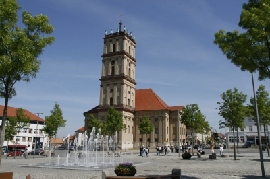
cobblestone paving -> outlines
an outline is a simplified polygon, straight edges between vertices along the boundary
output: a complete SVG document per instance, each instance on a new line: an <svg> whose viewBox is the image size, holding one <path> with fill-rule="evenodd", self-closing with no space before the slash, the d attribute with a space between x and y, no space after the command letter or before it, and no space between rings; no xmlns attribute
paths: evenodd
<svg viewBox="0 0 270 179"><path fill-rule="evenodd" d="M140 175L163 174L170 174L173 168L180 168L182 171L182 179L225 179L229 178L240 179L247 178L245 179L261 178L261 165L260 158L258 153L243 153L237 154L237 160L233 160L233 154L231 149L229 154L227 150L226 155L232 155L227 158L222 158L218 156L216 160L208 159L208 154L204 155L200 158L194 156L189 160L184 160L178 157L178 153L170 153L166 156L162 155L158 156L154 153L150 153L148 157L141 157L136 154L127 156L123 158L123 162L133 162L137 169L136 176ZM15 159L2 157L2 163L0 168L0 172L13 172L13 179L24 179L29 173L33 179L101 179L101 170L96 170L92 169L86 170L73 170L61 169L45 168L23 167L22 165L26 164L47 163L49 159L44 157L37 157L34 159L30 157L26 159L19 157ZM270 178L270 159L265 152L264 155L264 163L266 178ZM104 169L110 175L114 175L114 167ZM56 158L52 158L52 162L56 162Z"/></svg>

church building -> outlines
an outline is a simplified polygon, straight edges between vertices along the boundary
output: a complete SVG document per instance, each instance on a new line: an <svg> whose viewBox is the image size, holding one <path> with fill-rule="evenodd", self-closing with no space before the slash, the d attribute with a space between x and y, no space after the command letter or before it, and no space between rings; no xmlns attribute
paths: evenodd
<svg viewBox="0 0 270 179"><path fill-rule="evenodd" d="M177 112L179 108L180 112L185 106L169 106L151 89L136 89L135 73L136 71L136 61L135 54L136 42L131 32L126 31L125 25L122 31L122 23L121 19L116 33L111 28L111 33L107 34L107 31L105 31L104 43L102 59L102 64L100 92L100 96L99 105L84 113L85 119L85 130L87 128L91 113L98 119L102 121L106 120L107 111L112 106L118 111L123 114L123 121L126 125L126 129L118 133L118 144L122 149L137 148L142 145L147 146L152 148L167 143L170 145L178 145L178 131L180 128L180 142L184 143L186 139L186 127L182 124L178 125ZM155 127L151 134L140 134L139 127L139 123L142 121L143 117L148 117L154 125Z"/></svg>

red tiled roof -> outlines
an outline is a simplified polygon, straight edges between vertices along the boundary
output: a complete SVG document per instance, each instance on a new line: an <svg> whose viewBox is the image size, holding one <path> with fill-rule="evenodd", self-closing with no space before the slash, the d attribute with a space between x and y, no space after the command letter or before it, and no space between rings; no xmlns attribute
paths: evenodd
<svg viewBox="0 0 270 179"><path fill-rule="evenodd" d="M92 109L87 111L88 112L84 112L84 116L87 114L98 113L98 112L97 108L100 106L97 106L93 108Z"/></svg>
<svg viewBox="0 0 270 179"><path fill-rule="evenodd" d="M37 121L37 120L41 122L45 122L45 120L32 113L27 110L23 109L24 110L24 114L28 116L29 116L31 121ZM8 105L7 110L7 116L16 116L16 110L19 108L9 107ZM0 105L0 116L4 116L3 115L4 106L2 105Z"/></svg>
<svg viewBox="0 0 270 179"><path fill-rule="evenodd" d="M135 103L136 111L151 110L162 110L167 109L171 111L181 110L185 107L183 106L168 106L155 92L151 89L138 89L137 91L136 89Z"/></svg>
<svg viewBox="0 0 270 179"><path fill-rule="evenodd" d="M85 131L85 128L83 127L77 130L78 131Z"/></svg>
<svg viewBox="0 0 270 179"><path fill-rule="evenodd" d="M136 111L149 110L163 110L168 108L169 106L151 89L137 89L136 92L135 99L135 103Z"/></svg>
<svg viewBox="0 0 270 179"><path fill-rule="evenodd" d="M56 141L55 138L51 138L51 143L62 144L63 142L63 140L59 138L56 138Z"/></svg>
<svg viewBox="0 0 270 179"><path fill-rule="evenodd" d="M171 111L177 111L178 109L181 110L185 107L183 106L170 106L168 109Z"/></svg>

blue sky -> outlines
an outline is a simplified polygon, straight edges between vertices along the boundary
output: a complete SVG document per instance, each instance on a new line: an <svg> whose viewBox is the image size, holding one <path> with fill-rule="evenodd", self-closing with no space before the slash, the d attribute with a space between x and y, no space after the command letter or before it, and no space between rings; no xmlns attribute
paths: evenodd
<svg viewBox="0 0 270 179"><path fill-rule="evenodd" d="M115 32L119 22L119 18L121 14L123 23L136 39L136 58L137 62L136 75L137 89L152 88L169 106L193 104L197 103L211 126L219 132L224 132L223 128L218 130L218 121L223 118L218 115L217 102L222 100L220 95L227 90L235 87L244 93L248 95L247 103L252 95L251 73L243 72L226 58L218 47L213 43L214 33L222 29L229 31L238 30L242 31L238 26L239 18L242 8L242 4L249 0L228 0L224 1L206 0L181 1L177 0L149 0L145 1L125 0L97 1L91 0L18 0L20 7L34 15L43 14L48 16L55 30L52 35L57 39L52 45L44 49L44 53L39 57L42 62L36 79L32 79L29 83L19 82L15 85L18 95L10 100L9 106L27 109L33 113L42 112L42 119L49 115L54 106L55 102L59 103L65 119L67 120L66 127L59 130L58 136L63 137L73 133L84 125L84 112L99 104L99 99L101 64L103 49L103 39L105 30L110 31L111 27ZM258 81L255 73L255 80L256 88L263 83L269 92L269 81ZM4 105L4 99L0 100Z"/></svg>

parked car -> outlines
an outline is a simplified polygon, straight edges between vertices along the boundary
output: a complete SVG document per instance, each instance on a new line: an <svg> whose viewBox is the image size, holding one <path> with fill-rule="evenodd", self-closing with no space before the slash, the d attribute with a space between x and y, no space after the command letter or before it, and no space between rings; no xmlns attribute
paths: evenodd
<svg viewBox="0 0 270 179"><path fill-rule="evenodd" d="M22 151L20 150L16 150L16 156L21 156L22 155ZM7 156L14 156L15 155L15 151L8 153Z"/></svg>
<svg viewBox="0 0 270 179"><path fill-rule="evenodd" d="M32 151L27 154L29 155L40 155L44 154L44 150L42 149L35 149L37 150L32 150Z"/></svg>

